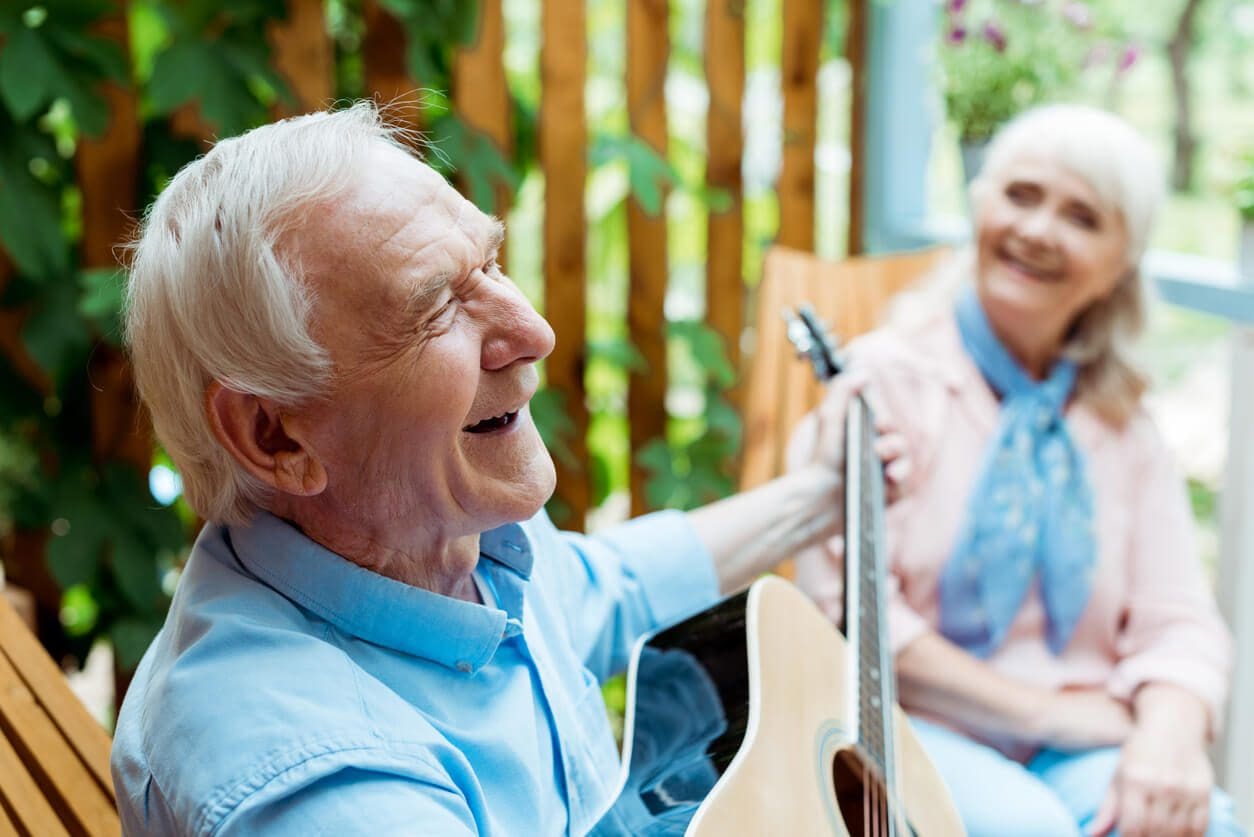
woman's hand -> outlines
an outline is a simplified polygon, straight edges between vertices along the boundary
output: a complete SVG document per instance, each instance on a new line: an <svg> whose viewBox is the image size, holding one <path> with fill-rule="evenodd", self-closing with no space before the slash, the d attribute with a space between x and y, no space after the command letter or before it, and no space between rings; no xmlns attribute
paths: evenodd
<svg viewBox="0 0 1254 837"><path fill-rule="evenodd" d="M1090 829L1091 835L1106 835L1116 828L1122 837L1203 837L1208 824L1213 772L1206 753L1206 712L1200 701L1182 689L1164 684L1151 684L1142 688L1137 697L1137 720L1135 728L1124 745L1118 770Z"/></svg>
<svg viewBox="0 0 1254 837"><path fill-rule="evenodd" d="M1076 750L1121 745L1133 731L1133 716L1124 703L1114 699L1102 688L1056 690L1046 694L1037 713L1032 736L1039 744L1062 750Z"/></svg>

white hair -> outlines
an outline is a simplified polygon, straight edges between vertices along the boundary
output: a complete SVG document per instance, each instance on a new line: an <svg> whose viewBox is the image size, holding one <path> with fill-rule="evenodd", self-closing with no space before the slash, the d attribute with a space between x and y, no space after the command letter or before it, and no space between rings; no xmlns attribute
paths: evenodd
<svg viewBox="0 0 1254 837"><path fill-rule="evenodd" d="M130 249L125 329L138 390L150 413L156 434L181 472L187 502L206 521L244 523L266 500L270 488L251 476L217 441L208 422L205 400L208 387L216 380L230 389L292 407L326 395L333 367L326 351L309 334L313 299L299 266L276 247L282 234L300 224L305 212L333 198L350 183L354 169L374 144L384 142L406 150L406 131L387 122L374 102L364 101L340 111L314 113L277 122L217 143L207 154L181 169L150 208Z"/></svg>
<svg viewBox="0 0 1254 837"><path fill-rule="evenodd" d="M972 185L973 198L1013 160L1030 153L1048 157L1086 182L1095 191L1099 200L1122 220L1127 238L1125 274L1110 293L1079 314L1071 325L1064 353L1080 366L1076 395L1112 425L1122 426L1134 413L1149 382L1134 358L1133 345L1145 326L1149 295L1140 267L1165 192L1164 170L1149 142L1133 127L1117 115L1095 107L1072 104L1052 104L1028 110L1011 121L992 140L980 175Z"/></svg>
<svg viewBox="0 0 1254 837"><path fill-rule="evenodd" d="M1165 185L1162 166L1149 142L1134 128L1116 114L1095 107L1073 104L1052 104L1033 108L1016 117L997 133L988 147L980 174L971 187L976 194L1010 162L1026 154L1037 153L1055 161L1085 181L1105 205L1118 213L1123 221L1128 238L1127 259L1129 266L1136 267L1144 255L1155 218L1163 198Z"/></svg>

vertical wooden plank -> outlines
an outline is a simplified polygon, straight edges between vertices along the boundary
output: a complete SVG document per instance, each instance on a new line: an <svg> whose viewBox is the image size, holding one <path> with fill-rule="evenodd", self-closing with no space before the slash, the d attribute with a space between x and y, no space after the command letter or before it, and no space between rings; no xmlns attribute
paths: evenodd
<svg viewBox="0 0 1254 837"><path fill-rule="evenodd" d="M273 66L289 85L296 100L291 106L280 101L276 107L276 116L288 116L326 108L334 98L334 49L326 27L323 0L287 0L287 18L271 25L268 35L273 51Z"/></svg>
<svg viewBox="0 0 1254 837"><path fill-rule="evenodd" d="M82 264L88 268L116 268L115 247L133 234L133 218L139 216L136 191L141 139L134 86L109 83L102 91L109 106L110 120L105 133L100 138L83 138L74 157L83 205ZM122 459L145 474L151 462L153 446L147 419L135 394L129 366L122 352L103 342L93 352L91 364L94 451L100 460ZM123 54L129 54L125 9L99 23L99 33L120 44Z"/></svg>
<svg viewBox="0 0 1254 837"><path fill-rule="evenodd" d="M643 366L629 377L628 412L632 456L631 479L631 508L633 516L649 510L644 490L648 474L634 462L637 454L647 443L666 436L667 353L664 305L668 274L666 218L664 204L656 217L650 217L633 196L628 201L629 273L628 318L629 338L643 359ZM667 126L665 108L665 83L669 50L667 0L627 0L627 57L626 76L629 123L633 134L665 158L667 151Z"/></svg>
<svg viewBox="0 0 1254 837"><path fill-rule="evenodd" d="M586 357L586 222L585 218L586 136L584 89L587 60L587 39L584 0L546 0L542 5L542 39L541 62L542 96L539 120L539 157L545 177L543 252L545 314L557 333L556 346L546 362L547 385L561 395L573 430L567 444L573 463L556 456L557 476L556 498L567 513L557 521L566 527L583 529L589 504L590 490L586 437L588 422L584 376Z"/></svg>
<svg viewBox="0 0 1254 837"><path fill-rule="evenodd" d="M418 84L409 73L406 60L406 36L401 23L376 0L365 0L363 7L364 34L362 48L366 94L382 104L402 103L406 105L402 111L391 114L392 118L415 130L421 129L421 120L417 92Z"/></svg>
<svg viewBox="0 0 1254 837"><path fill-rule="evenodd" d="M813 251L815 216L815 158L817 111L817 77L820 41L822 32L822 0L783 0L783 46L781 62L781 78L783 97L783 157L778 189L780 212L779 244L807 251Z"/></svg>
<svg viewBox="0 0 1254 837"><path fill-rule="evenodd" d="M707 184L710 189L724 191L730 198L730 204L722 211L711 211L708 222L706 296L706 322L723 337L724 346L733 369L740 369L740 337L744 323L743 244L743 222L741 160L743 150L742 105L745 81L744 22L744 0L708 0L705 25L705 68L709 90L709 106L707 120Z"/></svg>
<svg viewBox="0 0 1254 837"><path fill-rule="evenodd" d="M867 91L867 19L869 12L866 6L867 0L850 0L846 50L851 70L850 152L849 201L847 251L850 256L862 254L864 247L865 211L864 192L865 188Z"/></svg>
<svg viewBox="0 0 1254 837"><path fill-rule="evenodd" d="M469 126L486 136L504 158L508 159L512 151L510 120L510 101L503 60L505 37L502 0L480 0L477 38L470 47L460 50L456 56L452 82L455 111ZM509 207L511 196L508 184L499 181L494 188L493 214L503 218ZM504 253L500 255L500 262L505 263Z"/></svg>

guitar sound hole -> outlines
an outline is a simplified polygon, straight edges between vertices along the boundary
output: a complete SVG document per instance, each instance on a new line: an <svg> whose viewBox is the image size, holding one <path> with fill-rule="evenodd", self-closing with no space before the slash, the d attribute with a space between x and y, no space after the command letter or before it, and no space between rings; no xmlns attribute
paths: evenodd
<svg viewBox="0 0 1254 837"><path fill-rule="evenodd" d="M853 750L842 750L834 755L832 767L833 785L840 813L850 837L877 837L897 832L890 828L889 809L886 789L877 772L870 768Z"/></svg>

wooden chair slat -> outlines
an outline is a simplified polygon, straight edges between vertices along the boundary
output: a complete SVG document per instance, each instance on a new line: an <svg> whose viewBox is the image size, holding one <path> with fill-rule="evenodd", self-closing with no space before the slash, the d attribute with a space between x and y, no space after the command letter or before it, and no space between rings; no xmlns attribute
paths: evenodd
<svg viewBox="0 0 1254 837"><path fill-rule="evenodd" d="M52 837L69 834L13 747L5 737L0 734L0 805L18 833ZM0 679L0 689L7 689L9 685Z"/></svg>
<svg viewBox="0 0 1254 837"><path fill-rule="evenodd" d="M3 799L0 797L0 837L21 837L16 824L10 817L3 805Z"/></svg>
<svg viewBox="0 0 1254 837"><path fill-rule="evenodd" d="M72 745L97 782L113 797L114 793L109 765L110 737L70 690L61 672L6 602L0 600L0 648L61 733Z"/></svg>
<svg viewBox="0 0 1254 837"><path fill-rule="evenodd" d="M117 834L119 826L111 789L107 789L98 782L19 675L7 654L0 655L0 727L51 803L74 833L93 835Z"/></svg>
<svg viewBox="0 0 1254 837"><path fill-rule="evenodd" d="M887 256L825 261L805 252L775 246L766 255L757 313L755 350L749 366L749 392L744 405L745 445L740 487L749 489L783 473L787 440L797 422L821 400L822 390L806 365L795 359L779 313L785 308L794 309L802 302L809 302L843 343L877 326L893 296L935 267L948 254L944 248Z"/></svg>

